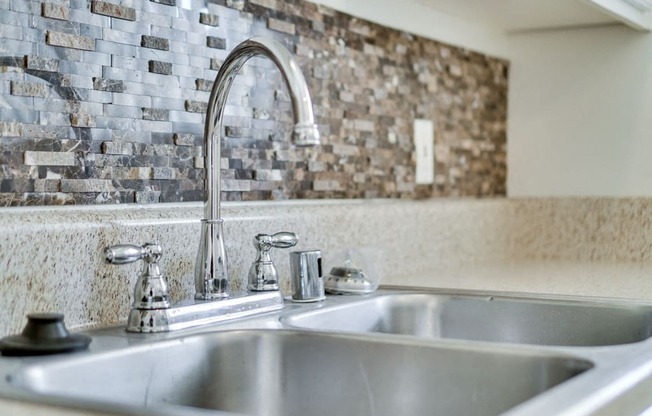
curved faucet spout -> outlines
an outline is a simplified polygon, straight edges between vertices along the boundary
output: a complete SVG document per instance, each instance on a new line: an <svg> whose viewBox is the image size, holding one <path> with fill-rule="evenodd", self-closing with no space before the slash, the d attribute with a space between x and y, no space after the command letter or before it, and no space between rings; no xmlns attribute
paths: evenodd
<svg viewBox="0 0 652 416"><path fill-rule="evenodd" d="M196 299L211 299L228 297L228 282L227 263L222 230L221 207L221 172L220 165L221 155L222 121L226 100L234 79L244 64L253 56L263 56L269 58L279 69L288 88L292 104L294 116L293 143L298 146L311 146L319 144L319 134L314 121L312 102L305 79L298 65L286 48L276 41L264 38L252 38L241 43L227 56L216 77L208 103L204 133L205 165L206 172L205 189L205 212L202 221L202 233L195 271Z"/></svg>

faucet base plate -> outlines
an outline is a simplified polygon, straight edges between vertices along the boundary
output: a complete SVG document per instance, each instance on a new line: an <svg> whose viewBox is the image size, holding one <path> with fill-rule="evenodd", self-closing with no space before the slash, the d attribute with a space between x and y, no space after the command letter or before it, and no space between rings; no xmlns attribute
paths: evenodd
<svg viewBox="0 0 652 416"><path fill-rule="evenodd" d="M126 330L130 332L146 333L159 332L166 332L184 329L196 326L211 324L278 310L282 308L284 303L283 294L279 291L267 292L252 293L245 296L225 299L206 301L197 300L192 303L174 306L170 308L146 310L140 309L132 309L129 315Z"/></svg>

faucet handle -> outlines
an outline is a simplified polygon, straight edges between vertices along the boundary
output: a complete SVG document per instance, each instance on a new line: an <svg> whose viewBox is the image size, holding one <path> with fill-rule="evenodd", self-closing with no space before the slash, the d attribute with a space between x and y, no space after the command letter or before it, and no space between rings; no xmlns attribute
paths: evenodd
<svg viewBox="0 0 652 416"><path fill-rule="evenodd" d="M105 249L105 258L108 263L118 265L131 263L142 259L147 263L157 263L162 254L162 247L155 243L147 243L142 246L122 244L111 246Z"/></svg>
<svg viewBox="0 0 652 416"><path fill-rule="evenodd" d="M260 234L255 236L253 242L254 246L257 250L257 255L256 259L251 265L248 276L248 289L254 291L270 291L279 290L278 279L278 272L269 254L270 248L289 248L295 246L298 242L298 238L296 234L291 232L280 232L272 235Z"/></svg>
<svg viewBox="0 0 652 416"><path fill-rule="evenodd" d="M132 308L142 310L165 309L170 307L168 286L166 280L160 270L158 262L162 255L162 247L156 243L147 243L141 246L121 244L108 247L104 252L106 262L110 264L119 265L131 263L140 260L144 260L144 268L136 284L134 291L134 300Z"/></svg>
<svg viewBox="0 0 652 416"><path fill-rule="evenodd" d="M298 242L298 237L295 233L289 232L279 232L272 235L263 234L259 234L254 237L254 247L259 251L268 251L272 248L289 248L295 246Z"/></svg>

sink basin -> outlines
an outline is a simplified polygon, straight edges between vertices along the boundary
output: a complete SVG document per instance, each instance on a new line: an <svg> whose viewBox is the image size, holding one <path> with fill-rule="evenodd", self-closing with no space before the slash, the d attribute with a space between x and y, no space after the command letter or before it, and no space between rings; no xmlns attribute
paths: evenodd
<svg viewBox="0 0 652 416"><path fill-rule="evenodd" d="M496 346L440 345L418 340L377 339L355 335L277 330L241 330L210 333L128 347L112 351L90 353L27 365L10 376L9 383L16 388L46 395L57 400L67 399L93 406L127 406L130 414L165 414L188 415L205 414L201 409L220 410L252 415L287 416L352 415L497 415L530 398L591 368L591 362L562 354Z"/></svg>
<svg viewBox="0 0 652 416"><path fill-rule="evenodd" d="M427 293L411 294L407 293L382 295L308 312L285 318L283 324L297 328L352 332L375 332L410 335L431 338L446 338L507 343L567 346L601 346L633 343L645 340L652 335L652 307L643 305L629 305L608 303L549 300L484 296L433 294Z"/></svg>

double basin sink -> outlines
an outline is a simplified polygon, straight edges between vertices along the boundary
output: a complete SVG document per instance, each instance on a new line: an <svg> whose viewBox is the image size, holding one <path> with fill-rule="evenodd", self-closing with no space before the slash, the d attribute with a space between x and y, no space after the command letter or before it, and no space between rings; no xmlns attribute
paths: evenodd
<svg viewBox="0 0 652 416"><path fill-rule="evenodd" d="M591 299L536 298L531 296L426 290L417 291L394 288L363 297L337 295L315 305L287 305L282 311L205 328L162 334L126 334L119 327L88 332L93 338L90 351L64 357L0 359L0 371L6 376L0 383L0 395L100 411L140 415L176 415L237 414L274 416L369 415L610 415L642 414L652 403L652 354L652 304Z"/></svg>

